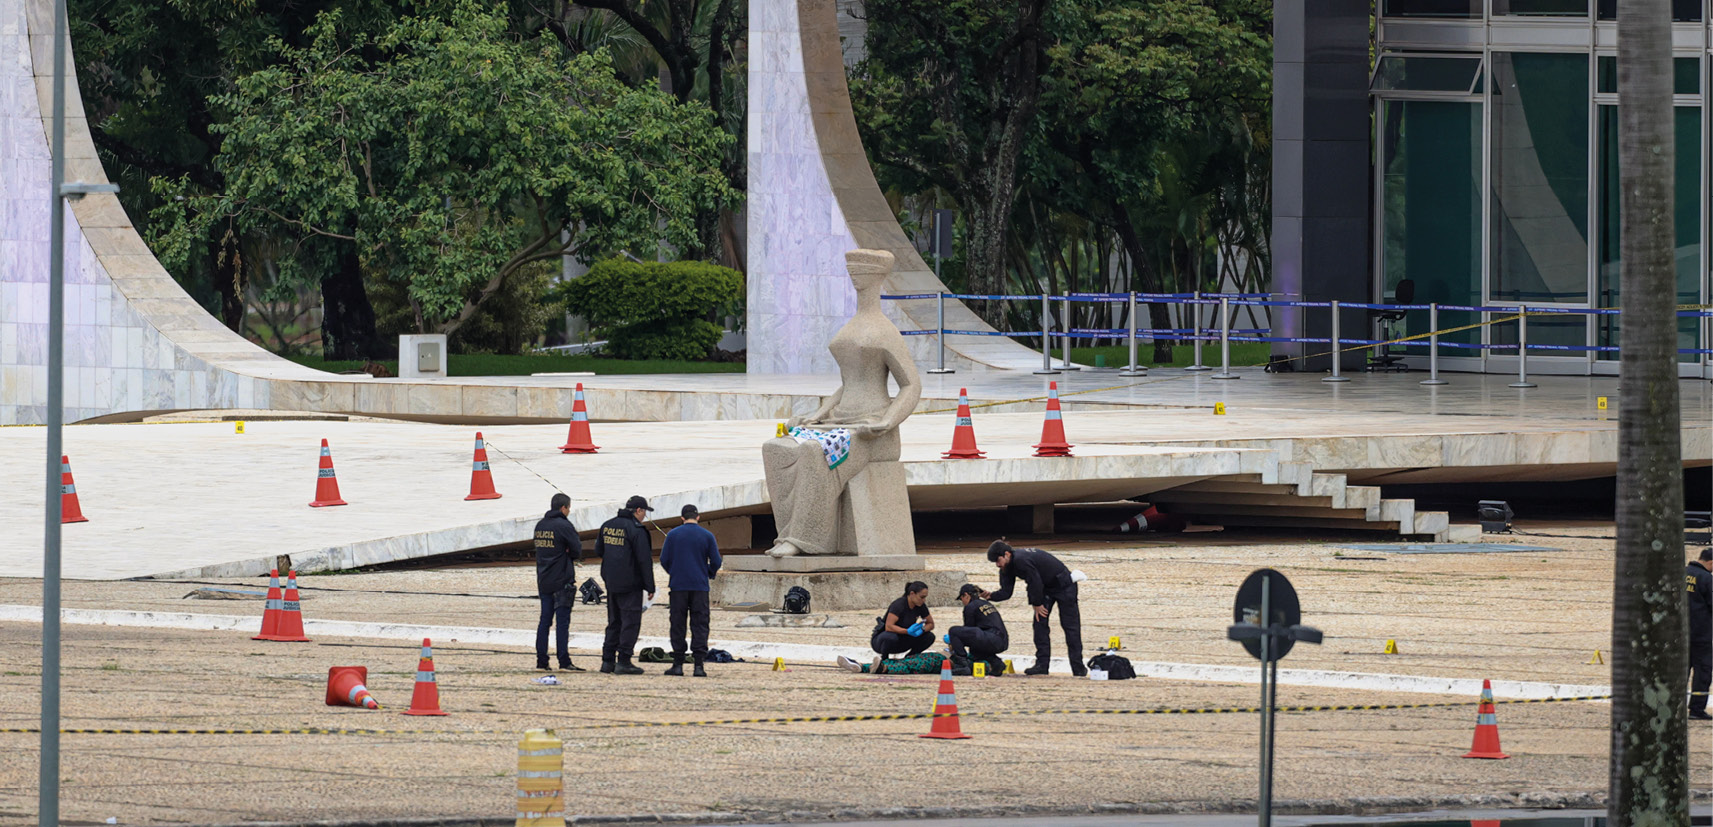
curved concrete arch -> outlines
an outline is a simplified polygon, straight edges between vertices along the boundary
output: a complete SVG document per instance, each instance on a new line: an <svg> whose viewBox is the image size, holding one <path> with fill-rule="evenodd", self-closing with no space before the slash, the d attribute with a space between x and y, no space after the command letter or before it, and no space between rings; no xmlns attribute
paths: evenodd
<svg viewBox="0 0 1713 827"><path fill-rule="evenodd" d="M855 297L843 267L843 252L855 248L884 249L895 254L898 269L885 288L891 294L935 293L945 289L905 235L879 189L856 128L838 34L836 5L830 0L751 0L749 9L748 164L748 277L749 371L756 373L828 373L836 370L825 346L855 308ZM968 369L1033 369L1041 364L1039 353L997 336L947 337L947 366ZM903 329L933 329L938 322L935 301L889 302L886 310ZM946 301L947 329L993 332L992 328L959 300ZM919 362L933 362L938 336L910 336Z"/></svg>

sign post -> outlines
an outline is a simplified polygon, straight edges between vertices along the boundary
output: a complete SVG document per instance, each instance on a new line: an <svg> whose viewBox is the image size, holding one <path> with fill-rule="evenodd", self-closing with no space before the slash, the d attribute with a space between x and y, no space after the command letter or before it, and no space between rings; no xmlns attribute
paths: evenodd
<svg viewBox="0 0 1713 827"><path fill-rule="evenodd" d="M1271 827L1272 769L1275 738L1275 715L1277 676L1277 662L1286 655L1297 641L1320 645L1323 636L1319 630L1300 625L1300 605L1294 588L1283 574L1264 567L1252 573L1239 588L1234 606L1233 625L1228 628L1228 638L1240 642L1249 653L1261 662L1261 707L1258 821L1260 827Z"/></svg>

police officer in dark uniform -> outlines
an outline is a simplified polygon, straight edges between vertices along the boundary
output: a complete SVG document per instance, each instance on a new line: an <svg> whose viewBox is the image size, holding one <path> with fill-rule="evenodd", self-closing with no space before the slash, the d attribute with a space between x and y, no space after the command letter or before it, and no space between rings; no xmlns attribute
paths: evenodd
<svg viewBox="0 0 1713 827"><path fill-rule="evenodd" d="M538 594L541 609L536 638L537 669L550 670L548 655L548 636L550 627L557 626L556 643L559 668L568 671L585 671L573 664L568 653L569 620L574 598L575 562L582 559L583 553L577 531L568 518L570 499L565 493L557 493L551 498L550 508L534 528L533 543L536 556Z"/></svg>
<svg viewBox="0 0 1713 827"><path fill-rule="evenodd" d="M1080 635L1080 611L1077 586L1066 566L1046 551L1028 548L1014 549L1001 539L990 545L986 556L999 570L1001 577L1000 587L997 591L981 593L982 597L999 603L1012 597L1015 581L1020 578L1026 583L1028 601L1034 611L1033 632L1037 660L1024 674L1047 675L1051 654L1049 617L1056 604L1060 609L1060 623L1066 638L1067 650L1073 674L1079 678L1087 675Z"/></svg>
<svg viewBox="0 0 1713 827"><path fill-rule="evenodd" d="M632 663L632 654L639 633L645 593L651 601L655 592L651 538L642 521L652 509L642 496L632 496L618 515L601 525L598 547L602 559L601 574L609 594L607 603L608 615L603 646L601 672L625 675L643 674L643 670Z"/></svg>
<svg viewBox="0 0 1713 827"><path fill-rule="evenodd" d="M1713 720L1707 711L1709 690L1713 683L1713 547L1702 551L1698 559L1687 564L1686 573L1691 680L1691 694L1689 700L1689 718L1700 720Z"/></svg>
<svg viewBox="0 0 1713 827"><path fill-rule="evenodd" d="M958 669L977 659L986 661L988 674L996 676L1003 674L1005 664L998 657L1009 645L1008 632L997 608L990 602L980 596L981 589L977 585L965 583L959 590L958 599L963 605L963 625L951 627L946 634L951 651L954 669Z"/></svg>

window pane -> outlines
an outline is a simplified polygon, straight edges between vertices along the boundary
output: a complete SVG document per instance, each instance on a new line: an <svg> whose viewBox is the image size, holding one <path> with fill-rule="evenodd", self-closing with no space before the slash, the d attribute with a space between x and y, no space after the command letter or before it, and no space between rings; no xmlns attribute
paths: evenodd
<svg viewBox="0 0 1713 827"><path fill-rule="evenodd" d="M1700 64L1698 58L1673 58L1673 93L1677 95L1697 95L1700 91ZM1597 60L1597 73L1596 88L1599 93L1613 94L1617 93L1617 65L1615 56L1599 56Z"/></svg>
<svg viewBox="0 0 1713 827"><path fill-rule="evenodd" d="M1547 302L1581 302L1587 300L1588 228L1588 84L1586 55L1493 53L1492 180L1492 299L1502 301Z"/></svg>
<svg viewBox="0 0 1713 827"><path fill-rule="evenodd" d="M1390 17L1480 18L1483 13L1483 6L1480 0L1384 0L1382 15Z"/></svg>
<svg viewBox="0 0 1713 827"><path fill-rule="evenodd" d="M1498 16L1565 16L1586 18L1589 13L1587 0L1493 0L1493 15Z"/></svg>
<svg viewBox="0 0 1713 827"><path fill-rule="evenodd" d="M1372 86L1376 90L1469 92L1480 65L1480 58L1416 57L1384 56L1379 61Z"/></svg>
<svg viewBox="0 0 1713 827"><path fill-rule="evenodd" d="M1417 303L1475 305L1481 302L1480 218L1481 166L1481 104L1477 102L1421 101L1385 101L1382 105L1383 198L1384 276L1387 294L1393 294L1402 279L1414 280ZM1441 312L1442 328L1479 322L1478 314ZM1413 333L1429 331L1427 311L1412 311L1403 329ZM1473 329L1446 335L1445 341L1479 343L1481 330Z"/></svg>
<svg viewBox="0 0 1713 827"><path fill-rule="evenodd" d="M1699 303L1700 189L1700 110L1694 106L1675 108L1675 166L1674 205L1677 304ZM1619 235L1620 230L1619 135L1619 114L1616 106L1601 106L1599 111L1600 133L1599 176L1599 265L1597 271L1597 301L1601 307L1621 307ZM1596 323L1597 344L1615 346L1620 343L1618 316L1601 316ZM1698 348L1699 319L1681 317L1678 322L1678 348ZM1678 361L1695 362L1699 357L1680 353ZM1617 360L1617 352L1600 353L1599 359Z"/></svg>

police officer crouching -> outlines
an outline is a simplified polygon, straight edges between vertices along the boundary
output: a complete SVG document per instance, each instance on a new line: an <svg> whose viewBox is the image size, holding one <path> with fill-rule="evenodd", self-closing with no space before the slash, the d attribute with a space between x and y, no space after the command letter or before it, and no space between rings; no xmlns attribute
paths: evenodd
<svg viewBox="0 0 1713 827"><path fill-rule="evenodd" d="M632 664L632 654L640 629L644 594L652 601L655 591L651 538L642 521L652 509L642 496L632 496L617 516L602 524L596 549L602 559L601 574L609 593L607 606L608 616L603 645L601 672L625 675L643 674L644 670Z"/></svg>
<svg viewBox="0 0 1713 827"><path fill-rule="evenodd" d="M998 676L1004 673L1004 662L997 656L1009 647L1008 632L997 608L989 601L980 596L981 589L977 585L965 583L959 590L958 599L963 605L963 625L955 626L948 630L946 638L951 650L954 671L960 671L968 667L973 660L986 661L987 675Z"/></svg>

